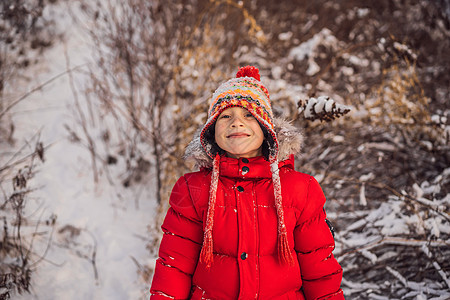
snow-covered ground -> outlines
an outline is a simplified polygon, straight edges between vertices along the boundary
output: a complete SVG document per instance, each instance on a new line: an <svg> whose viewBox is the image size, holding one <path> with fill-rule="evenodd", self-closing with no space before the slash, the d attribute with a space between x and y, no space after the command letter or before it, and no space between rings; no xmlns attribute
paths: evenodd
<svg viewBox="0 0 450 300"><path fill-rule="evenodd" d="M149 264L149 251L145 249L148 226L152 219L155 203L151 191L144 191L136 205L132 191L119 190L102 175L98 184L93 183L91 163L87 149L69 141L65 125L71 126L76 124L73 93L70 84L70 77L66 73L26 99L14 108L13 121L16 127L15 136L18 145L30 140L41 129L40 138L45 146L50 145L45 152L45 162L37 166L38 173L31 183L36 189L26 206L26 216L33 216L32 219L48 220L56 215L56 221L53 235L49 227L41 226L40 230L46 233L34 242L33 250L37 257L45 256L44 260L35 266L32 276L31 294L11 295L15 299L143 299L148 298L149 283L140 279L135 261L144 264ZM46 9L45 13L59 14L62 22L58 25L65 31L65 41L57 43L40 58L41 62L28 71L32 79L16 93L21 94L59 74L67 70L68 58L71 67L89 64L91 50L88 37L64 12L65 7L61 6L50 11ZM76 87L82 87L86 77L74 72L74 82ZM47 242L51 243L46 254Z"/></svg>

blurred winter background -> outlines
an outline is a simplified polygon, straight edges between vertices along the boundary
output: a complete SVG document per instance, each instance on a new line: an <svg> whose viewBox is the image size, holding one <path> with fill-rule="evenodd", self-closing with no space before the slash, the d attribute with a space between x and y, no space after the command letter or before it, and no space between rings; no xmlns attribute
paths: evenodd
<svg viewBox="0 0 450 300"><path fill-rule="evenodd" d="M450 0L313 1L225 0L2 0L0 5L0 299L147 299L161 233L160 226L168 206L168 196L175 180L191 168L182 158L185 147L206 117L206 102L218 84L233 76L239 66L251 64L260 68L263 81L268 87L276 114L291 119L305 134L304 152L297 160L297 170L315 175L328 197L327 212L336 229L336 255L344 270L343 288L347 299L450 299L450 99ZM332 101L352 110L343 116L334 113Z"/></svg>

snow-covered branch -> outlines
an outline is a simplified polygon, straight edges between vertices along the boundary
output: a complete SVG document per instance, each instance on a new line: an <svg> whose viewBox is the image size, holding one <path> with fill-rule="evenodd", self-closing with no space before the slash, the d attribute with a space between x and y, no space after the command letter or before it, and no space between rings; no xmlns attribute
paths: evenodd
<svg viewBox="0 0 450 300"><path fill-rule="evenodd" d="M328 122L340 117L350 112L351 108L348 106L340 104L336 102L328 96L321 96L317 98L313 97L307 100L299 100L298 104L298 113L301 114L303 113L305 118L309 120L319 120Z"/></svg>

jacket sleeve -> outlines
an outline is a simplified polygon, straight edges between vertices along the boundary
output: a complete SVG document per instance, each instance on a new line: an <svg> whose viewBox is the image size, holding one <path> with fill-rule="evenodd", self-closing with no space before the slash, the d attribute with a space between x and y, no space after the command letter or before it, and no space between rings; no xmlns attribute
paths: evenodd
<svg viewBox="0 0 450 300"><path fill-rule="evenodd" d="M173 189L170 198L170 206L162 226L163 233L164 233L159 250L159 258L157 259L151 287L151 300L166 299L188 299L191 289L192 274L194 273L197 264L203 238L203 229L202 222L197 213L190 195L187 182L184 176L178 180Z"/></svg>
<svg viewBox="0 0 450 300"><path fill-rule="evenodd" d="M334 239L326 221L326 214L323 208L326 200L319 183L312 177L310 177L306 201L304 208L298 220L294 232L295 248L300 266L303 283L303 289L306 299L327 299L331 300L344 299L343 293L340 287L342 276L342 268L332 254L335 246Z"/></svg>

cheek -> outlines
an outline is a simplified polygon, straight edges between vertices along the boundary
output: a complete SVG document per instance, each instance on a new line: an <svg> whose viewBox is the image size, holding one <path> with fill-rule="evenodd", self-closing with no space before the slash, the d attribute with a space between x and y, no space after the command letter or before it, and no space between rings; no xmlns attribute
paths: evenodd
<svg viewBox="0 0 450 300"><path fill-rule="evenodd" d="M263 132L261 128L259 127L259 123L258 126L256 129L255 133L257 136L257 140L260 146L261 146L264 141L265 137Z"/></svg>
<svg viewBox="0 0 450 300"><path fill-rule="evenodd" d="M222 130L223 130L221 125L219 125L221 124L216 122L215 127L215 136L216 138L221 135Z"/></svg>
<svg viewBox="0 0 450 300"><path fill-rule="evenodd" d="M215 136L214 136L216 143L220 143L220 137L216 129L215 134Z"/></svg>
<svg viewBox="0 0 450 300"><path fill-rule="evenodd" d="M221 143L223 139L224 130L224 126L222 124L218 123L216 123L215 127L215 131L214 136L216 143L221 144Z"/></svg>
<svg viewBox="0 0 450 300"><path fill-rule="evenodd" d="M263 143L264 139L264 135L262 134L258 136L258 138L257 142L259 145L260 147Z"/></svg>
<svg viewBox="0 0 450 300"><path fill-rule="evenodd" d="M256 136L262 140L264 140L264 134L261 128L258 122L258 124L254 126L253 130Z"/></svg>

